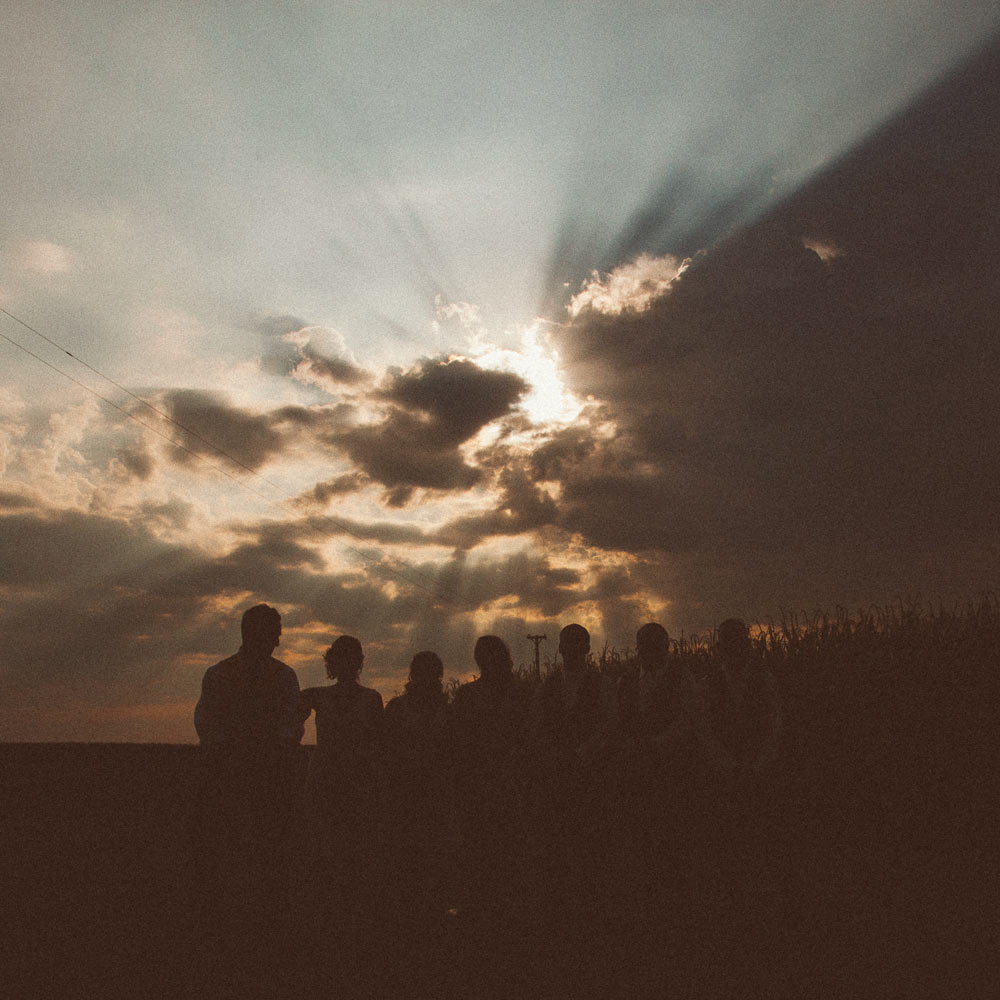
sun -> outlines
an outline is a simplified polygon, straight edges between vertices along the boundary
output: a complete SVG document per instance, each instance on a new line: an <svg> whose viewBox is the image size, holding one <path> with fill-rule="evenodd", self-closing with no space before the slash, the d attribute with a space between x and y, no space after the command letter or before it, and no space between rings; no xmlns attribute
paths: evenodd
<svg viewBox="0 0 1000 1000"><path fill-rule="evenodd" d="M545 343L542 320L519 330L520 350L492 347L484 353L472 359L482 368L518 374L530 387L520 401L520 408L535 425L570 424L576 421L584 405L568 388L563 380L557 352Z"/></svg>

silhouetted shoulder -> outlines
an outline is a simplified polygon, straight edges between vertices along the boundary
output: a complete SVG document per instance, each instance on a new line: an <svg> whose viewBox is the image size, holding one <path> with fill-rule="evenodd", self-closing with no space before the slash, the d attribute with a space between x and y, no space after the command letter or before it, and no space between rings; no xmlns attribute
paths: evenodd
<svg viewBox="0 0 1000 1000"><path fill-rule="evenodd" d="M206 676L210 674L220 677L226 680L237 680L246 675L250 668L250 661L241 651L223 660L206 670ZM293 668L273 657L268 657L261 659L255 659L252 664L252 669L258 674L270 679L285 678L295 678L297 683L297 675Z"/></svg>
<svg viewBox="0 0 1000 1000"><path fill-rule="evenodd" d="M471 715L476 715L481 711L487 699L488 693L485 685L479 677L477 679L460 686L455 693L453 704L453 712L460 719L464 719Z"/></svg>
<svg viewBox="0 0 1000 1000"><path fill-rule="evenodd" d="M297 675L294 669L285 663L271 656L267 662L267 667L273 674L285 677L293 676L297 679Z"/></svg>

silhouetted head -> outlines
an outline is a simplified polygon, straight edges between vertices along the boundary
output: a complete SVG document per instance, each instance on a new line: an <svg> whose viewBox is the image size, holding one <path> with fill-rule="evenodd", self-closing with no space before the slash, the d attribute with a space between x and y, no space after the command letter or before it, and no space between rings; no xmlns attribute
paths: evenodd
<svg viewBox="0 0 1000 1000"><path fill-rule="evenodd" d="M442 692L443 664L439 656L432 651L421 651L414 655L409 668L409 677L405 687L407 693L423 694L438 693Z"/></svg>
<svg viewBox="0 0 1000 1000"><path fill-rule="evenodd" d="M669 651L669 636L665 628L658 623L651 622L644 625L638 630L636 637L636 648L640 664L649 667L657 667L666 664Z"/></svg>
<svg viewBox="0 0 1000 1000"><path fill-rule="evenodd" d="M581 625L573 623L566 626L561 630L559 638L559 652L563 659L564 666L569 669L580 669L585 665L587 656L590 650L590 638L588 630Z"/></svg>
<svg viewBox="0 0 1000 1000"><path fill-rule="evenodd" d="M334 641L327 651L324 657L328 677L340 681L355 682L363 666L364 657L360 641L355 637L347 635L342 635Z"/></svg>
<svg viewBox="0 0 1000 1000"><path fill-rule="evenodd" d="M718 630L717 650L722 660L725 665L744 665L751 650L751 645L748 627L742 619L732 618L724 621L719 625Z"/></svg>
<svg viewBox="0 0 1000 1000"><path fill-rule="evenodd" d="M266 604L258 604L244 612L241 622L242 650L252 654L269 656L280 642L281 628L281 617L278 611Z"/></svg>
<svg viewBox="0 0 1000 1000"><path fill-rule="evenodd" d="M494 635L484 635L477 640L474 650L474 658L484 680L488 682L504 681L512 675L513 666L509 649L502 639Z"/></svg>

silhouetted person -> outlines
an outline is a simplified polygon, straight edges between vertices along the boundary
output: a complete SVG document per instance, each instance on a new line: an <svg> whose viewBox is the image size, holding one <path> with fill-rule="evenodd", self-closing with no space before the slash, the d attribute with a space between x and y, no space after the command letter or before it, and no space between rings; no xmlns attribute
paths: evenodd
<svg viewBox="0 0 1000 1000"><path fill-rule="evenodd" d="M648 623L638 630L636 638L637 662L635 668L620 681L618 696L618 722L621 733L633 750L655 757L662 766L670 770L690 764L700 730L702 720L697 686L686 668L670 659L670 638L663 626L657 623Z"/></svg>
<svg viewBox="0 0 1000 1000"><path fill-rule="evenodd" d="M777 756L781 727L780 701L774 676L754 652L747 625L741 619L731 618L719 624L716 651L720 666L707 679L705 684L709 714L708 743L712 764L721 770L760 774Z"/></svg>
<svg viewBox="0 0 1000 1000"><path fill-rule="evenodd" d="M192 826L194 852L192 874L197 880L192 905L197 918L205 967L201 973L228 983L256 975L279 936L272 922L286 909L288 874L281 848L293 806L297 778L295 753L304 729L298 708L299 688L295 671L272 656L281 636L281 617L275 609L261 603L246 611L241 621L242 643L237 653L206 670L194 718L202 749L200 779Z"/></svg>
<svg viewBox="0 0 1000 1000"><path fill-rule="evenodd" d="M453 707L456 736L456 768L465 822L466 855L474 904L493 910L513 907L523 873L524 796L527 767L528 694L514 675L510 652L503 640L493 634L478 638L473 655L481 676L457 689Z"/></svg>
<svg viewBox="0 0 1000 1000"><path fill-rule="evenodd" d="M307 808L311 815L319 854L332 876L355 884L374 862L379 828L380 788L381 778L379 763L383 708L381 694L358 683L364 657L360 642L354 636L342 635L330 646L324 657L327 675L336 682L332 685L303 689L300 700L302 720L315 711L317 743L310 765L306 789Z"/></svg>
<svg viewBox="0 0 1000 1000"><path fill-rule="evenodd" d="M659 623L648 623L639 629L636 636L637 664L619 684L618 726L624 752L619 799L632 861L631 902L639 907L641 922L653 939L642 947L655 949L664 964L661 974L683 977L682 964L686 959L685 936L690 933L692 899L690 879L695 794L698 789L697 761L702 715L696 684L687 669L670 654L670 638Z"/></svg>
<svg viewBox="0 0 1000 1000"><path fill-rule="evenodd" d="M439 995L442 977L455 972L447 969L448 911L457 905L461 851L461 835L453 770L453 732L450 706L442 685L443 663L433 651L421 651L412 658L404 692L387 703L384 716L385 752L387 779L387 869L397 926L389 932L395 943L396 964L402 975L390 994Z"/></svg>
<svg viewBox="0 0 1000 1000"><path fill-rule="evenodd" d="M450 706L442 685L443 663L436 653L426 650L413 656L404 693L390 700L385 709L385 743L388 774L390 840L393 848L392 866L400 893L410 894L416 902L432 906L443 913L458 857L459 839L457 808L452 769L453 755L453 731Z"/></svg>
<svg viewBox="0 0 1000 1000"><path fill-rule="evenodd" d="M596 751L596 743L604 736L611 717L612 698L608 683L588 662L590 647L590 634L581 624L571 624L563 628L560 634L558 652L562 659L562 667L550 672L535 691L532 707L532 736L542 754L561 764L590 757Z"/></svg>
<svg viewBox="0 0 1000 1000"><path fill-rule="evenodd" d="M777 683L751 642L748 627L741 619L731 618L719 624L715 651L719 667L704 680L708 719L703 737L712 799L705 841L710 866L705 871L704 886L717 952L723 959L720 967L728 969L731 977L718 992L734 996L767 989L769 952L774 945L772 928L779 909L768 823L781 820L769 817L768 771L777 756L781 725L780 706Z"/></svg>
<svg viewBox="0 0 1000 1000"><path fill-rule="evenodd" d="M202 746L296 746L302 738L303 728L299 712L299 687L296 672L271 655L280 642L281 618L276 609L261 603L244 612L241 624L242 644L237 653L208 669L203 678L201 695L194 712L195 727Z"/></svg>
<svg viewBox="0 0 1000 1000"><path fill-rule="evenodd" d="M381 869L384 860L382 817L382 772L380 764L383 706L380 693L358 682L365 658L360 641L346 634L334 641L324 655L326 674L335 684L306 688L301 693L301 718L315 712L317 743L310 762L305 791L305 805L311 890L317 913L313 921L316 954L328 962L328 968L315 967L323 988L359 989L370 980L374 921L382 903ZM338 944L335 955L330 955L326 934L334 926Z"/></svg>
<svg viewBox="0 0 1000 1000"><path fill-rule="evenodd" d="M612 719L613 685L589 663L590 635L581 624L569 624L560 631L558 651L563 664L549 673L535 690L532 702L532 746L530 806L534 902L541 925L537 946L545 951L546 962L568 995L574 995L594 970L590 961L597 949L589 947L605 886L607 834L602 798L608 771L604 757Z"/></svg>
<svg viewBox="0 0 1000 1000"><path fill-rule="evenodd" d="M280 642L281 618L275 609L263 603L246 610L241 621L242 644L236 654L207 669L193 717L202 747L206 748L197 828L203 852L255 852L273 844L285 831L291 800L289 751L298 744L304 731L298 709L299 687L295 671L271 655Z"/></svg>

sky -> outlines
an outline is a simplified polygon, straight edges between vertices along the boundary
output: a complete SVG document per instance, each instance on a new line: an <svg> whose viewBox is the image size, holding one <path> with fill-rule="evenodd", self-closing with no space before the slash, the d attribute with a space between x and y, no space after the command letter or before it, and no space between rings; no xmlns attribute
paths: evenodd
<svg viewBox="0 0 1000 1000"><path fill-rule="evenodd" d="M527 634L547 634L542 656L553 656L559 627L574 620L590 628L594 649L630 647L642 622L661 620L673 635L702 635L731 614L757 622L904 600L961 602L997 585L1000 202L998 10L992 2L723 3L304 3L10 4L0 45L0 158L5 210L0 221L0 607L0 740L194 741L191 713L205 668L237 649L241 611L264 600L284 615L279 656L296 668L302 687L325 682L321 653L338 634L358 635L367 651L363 680L389 698L401 689L411 655L429 647L443 656L447 678L470 679L475 636L501 634L519 663L533 657Z"/></svg>

